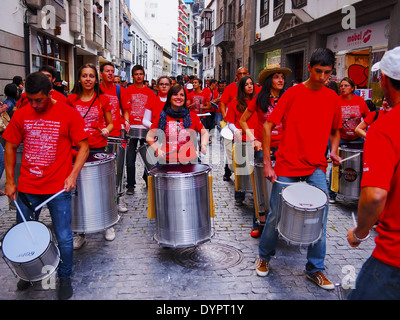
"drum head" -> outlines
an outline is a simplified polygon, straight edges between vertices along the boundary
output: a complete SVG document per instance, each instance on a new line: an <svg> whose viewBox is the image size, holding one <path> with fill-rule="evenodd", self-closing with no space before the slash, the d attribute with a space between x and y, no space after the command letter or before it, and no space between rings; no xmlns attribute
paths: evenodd
<svg viewBox="0 0 400 320"><path fill-rule="evenodd" d="M357 153L361 152L362 154L363 150L363 143L359 142L355 143L352 143L344 144L340 146L339 145L339 150L340 150Z"/></svg>
<svg viewBox="0 0 400 320"><path fill-rule="evenodd" d="M35 240L33 241L26 227L25 223L20 223L10 229L6 234L3 240L2 249L4 256L9 260L16 263L23 263L34 260L42 254L47 248L50 242L51 236L49 230L43 223L35 221L28 221L27 224Z"/></svg>
<svg viewBox="0 0 400 320"><path fill-rule="evenodd" d="M88 158L87 158L85 163L84 166L96 165L100 163L107 162L113 160L115 157L115 155L111 153L96 153L94 154L89 154Z"/></svg>
<svg viewBox="0 0 400 320"><path fill-rule="evenodd" d="M297 183L287 187L282 191L282 195L283 199L291 205L295 207L299 208L303 210L310 210L317 209L325 205L327 201L327 195L320 189L314 186L304 183Z"/></svg>
<svg viewBox="0 0 400 320"><path fill-rule="evenodd" d="M233 134L231 130L229 128L227 124L225 127L224 125L224 129L223 127L221 131L221 136L226 139L229 140L233 140Z"/></svg>

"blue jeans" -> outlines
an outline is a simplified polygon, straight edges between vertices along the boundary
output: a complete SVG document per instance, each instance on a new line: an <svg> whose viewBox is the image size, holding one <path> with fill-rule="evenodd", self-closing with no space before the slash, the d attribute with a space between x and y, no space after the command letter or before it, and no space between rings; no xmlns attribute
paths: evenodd
<svg viewBox="0 0 400 320"><path fill-rule="evenodd" d="M126 157L127 179L127 188L134 187L135 187L136 181L136 164L137 150L138 144L139 142L140 146L144 145L145 141L145 139L132 138L129 139L128 147L126 153ZM147 184L147 175L145 171L144 170L143 177L144 180Z"/></svg>
<svg viewBox="0 0 400 320"><path fill-rule="evenodd" d="M64 192L46 204L51 214L52 222L60 253L60 262L58 272L59 278L70 278L73 267L73 236L71 228L71 192ZM33 217L33 211L24 204L20 196L19 195L17 202L24 216L27 221L39 219L40 209ZM52 195L41 195L25 193L26 197L33 209ZM21 223L23 221L18 211L17 214L17 223Z"/></svg>
<svg viewBox="0 0 400 320"><path fill-rule="evenodd" d="M386 264L371 256L363 265L357 277L355 285L355 289L352 290L347 297L348 300L400 300L400 269Z"/></svg>
<svg viewBox="0 0 400 320"><path fill-rule="evenodd" d="M262 233L259 245L259 255L261 259L268 261L275 255L275 249L278 241L279 235L277 228L280 218L281 196L281 192L285 185L275 182L273 185L270 200L270 204L271 210L267 217L266 224ZM306 272L311 275L315 274L318 271L322 271L325 269L324 262L326 251L326 227L328 211L328 207L327 205L324 211L322 236L318 242L308 247L307 257ZM305 181L309 184L318 187L328 194L325 172L318 167L311 175L300 177L283 177L279 176L278 180L282 182L292 182Z"/></svg>
<svg viewBox="0 0 400 320"><path fill-rule="evenodd" d="M215 125L216 125L219 132L221 132L221 126L220 121L222 121L223 120L222 113L215 113Z"/></svg>

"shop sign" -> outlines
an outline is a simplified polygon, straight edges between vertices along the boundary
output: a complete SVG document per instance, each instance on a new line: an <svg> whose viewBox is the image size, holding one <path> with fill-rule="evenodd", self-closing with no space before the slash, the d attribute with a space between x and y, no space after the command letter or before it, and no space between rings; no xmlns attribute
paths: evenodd
<svg viewBox="0 0 400 320"><path fill-rule="evenodd" d="M387 45L388 41L389 25L389 20L384 20L365 26L355 29L351 29L343 32L328 36L327 41L327 47L335 52L341 51L345 51L362 48L375 46L382 45Z"/></svg>

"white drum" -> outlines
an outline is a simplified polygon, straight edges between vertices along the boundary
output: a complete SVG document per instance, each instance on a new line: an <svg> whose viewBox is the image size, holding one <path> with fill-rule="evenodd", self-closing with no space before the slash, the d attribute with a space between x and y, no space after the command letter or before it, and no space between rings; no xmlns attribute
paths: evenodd
<svg viewBox="0 0 400 320"><path fill-rule="evenodd" d="M319 188L305 183L295 183L283 189L281 195L281 217L278 226L278 230L281 236L290 243L298 245L308 245L316 243L321 237L323 229L323 225L324 211L328 202L328 198L325 192Z"/></svg>
<svg viewBox="0 0 400 320"><path fill-rule="evenodd" d="M4 237L2 244L2 249L4 257L11 263L14 268L15 274L20 278L24 280L33 282L42 280L50 276L57 269L60 259L60 254L58 248L53 242L51 232L43 223L35 221L28 221L26 222L20 223L10 229ZM27 228L27 225L34 238L34 242Z"/></svg>

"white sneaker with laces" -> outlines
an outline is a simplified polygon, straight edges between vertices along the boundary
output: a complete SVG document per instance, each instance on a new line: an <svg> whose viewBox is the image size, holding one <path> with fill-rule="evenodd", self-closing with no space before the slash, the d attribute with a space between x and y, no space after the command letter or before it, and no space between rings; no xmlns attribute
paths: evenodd
<svg viewBox="0 0 400 320"><path fill-rule="evenodd" d="M81 248L86 242L86 238L83 234L83 236L79 235L75 237L74 236L73 242L73 246L74 250L77 250Z"/></svg>
<svg viewBox="0 0 400 320"><path fill-rule="evenodd" d="M109 241L113 241L115 238L115 232L113 227L110 228L105 231L105 239Z"/></svg>

